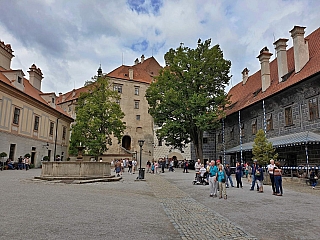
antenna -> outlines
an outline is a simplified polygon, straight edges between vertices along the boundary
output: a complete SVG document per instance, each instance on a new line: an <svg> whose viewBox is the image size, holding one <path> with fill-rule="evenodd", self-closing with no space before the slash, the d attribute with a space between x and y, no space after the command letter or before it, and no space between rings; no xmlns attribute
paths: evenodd
<svg viewBox="0 0 320 240"><path fill-rule="evenodd" d="M273 40L274 38L273 42L275 42L275 34L273 32ZM274 55L276 59L277 55L277 51L275 51L275 55Z"/></svg>

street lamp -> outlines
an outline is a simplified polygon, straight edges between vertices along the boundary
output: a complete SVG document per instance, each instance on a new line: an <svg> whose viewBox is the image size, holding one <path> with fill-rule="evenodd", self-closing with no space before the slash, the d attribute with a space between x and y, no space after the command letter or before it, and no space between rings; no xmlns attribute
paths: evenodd
<svg viewBox="0 0 320 240"><path fill-rule="evenodd" d="M142 152L142 147L144 144L144 140L138 140L138 143L140 147L140 162L139 175L139 179L144 179L144 176L143 171L141 166Z"/></svg>

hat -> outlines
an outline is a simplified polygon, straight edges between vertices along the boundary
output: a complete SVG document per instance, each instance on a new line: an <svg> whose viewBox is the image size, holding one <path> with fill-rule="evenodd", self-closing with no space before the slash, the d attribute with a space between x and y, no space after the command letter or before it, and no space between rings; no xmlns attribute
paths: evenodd
<svg viewBox="0 0 320 240"><path fill-rule="evenodd" d="M257 159L254 159L254 162L257 162Z"/></svg>
<svg viewBox="0 0 320 240"><path fill-rule="evenodd" d="M217 163L221 161L219 159L215 161L217 162Z"/></svg>

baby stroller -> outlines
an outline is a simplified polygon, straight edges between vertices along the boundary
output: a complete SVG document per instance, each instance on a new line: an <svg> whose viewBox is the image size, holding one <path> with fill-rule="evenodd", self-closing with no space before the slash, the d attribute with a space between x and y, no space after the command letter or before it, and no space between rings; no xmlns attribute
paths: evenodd
<svg viewBox="0 0 320 240"><path fill-rule="evenodd" d="M200 172L196 172L195 180L193 180L193 184L196 185L207 185L210 183L207 180L207 174L208 174L207 172L203 173L203 174L202 176Z"/></svg>

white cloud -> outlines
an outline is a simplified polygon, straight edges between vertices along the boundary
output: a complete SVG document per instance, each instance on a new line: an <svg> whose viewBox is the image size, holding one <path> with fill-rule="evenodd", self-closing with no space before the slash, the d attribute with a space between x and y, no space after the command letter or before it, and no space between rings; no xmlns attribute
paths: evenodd
<svg viewBox="0 0 320 240"><path fill-rule="evenodd" d="M289 32L295 25L306 26L306 34L310 33L320 26L320 6L317 1L309 0L272 0L266 1L247 0L239 1L229 0L225 1L163 0L118 0L106 1L48 0L10 1L0 0L3 10L0 16L0 39L11 44L16 56L12 63L12 68L22 69L26 74L29 67L34 63L43 70L44 77L42 90L46 92L64 92L83 86L84 82L94 75L101 62L104 73L108 72L123 64L131 65L135 59L143 54L148 58L153 54L160 64L164 64L163 55L171 48L177 48L182 41L187 46L194 48L199 38L203 40L211 38L213 44L220 44L226 58L232 61L233 86L240 81L242 68L249 67L251 75L260 68L259 62L256 58L261 48L267 46L273 52L273 41L281 37L291 39L288 43L290 48L292 42Z"/></svg>

